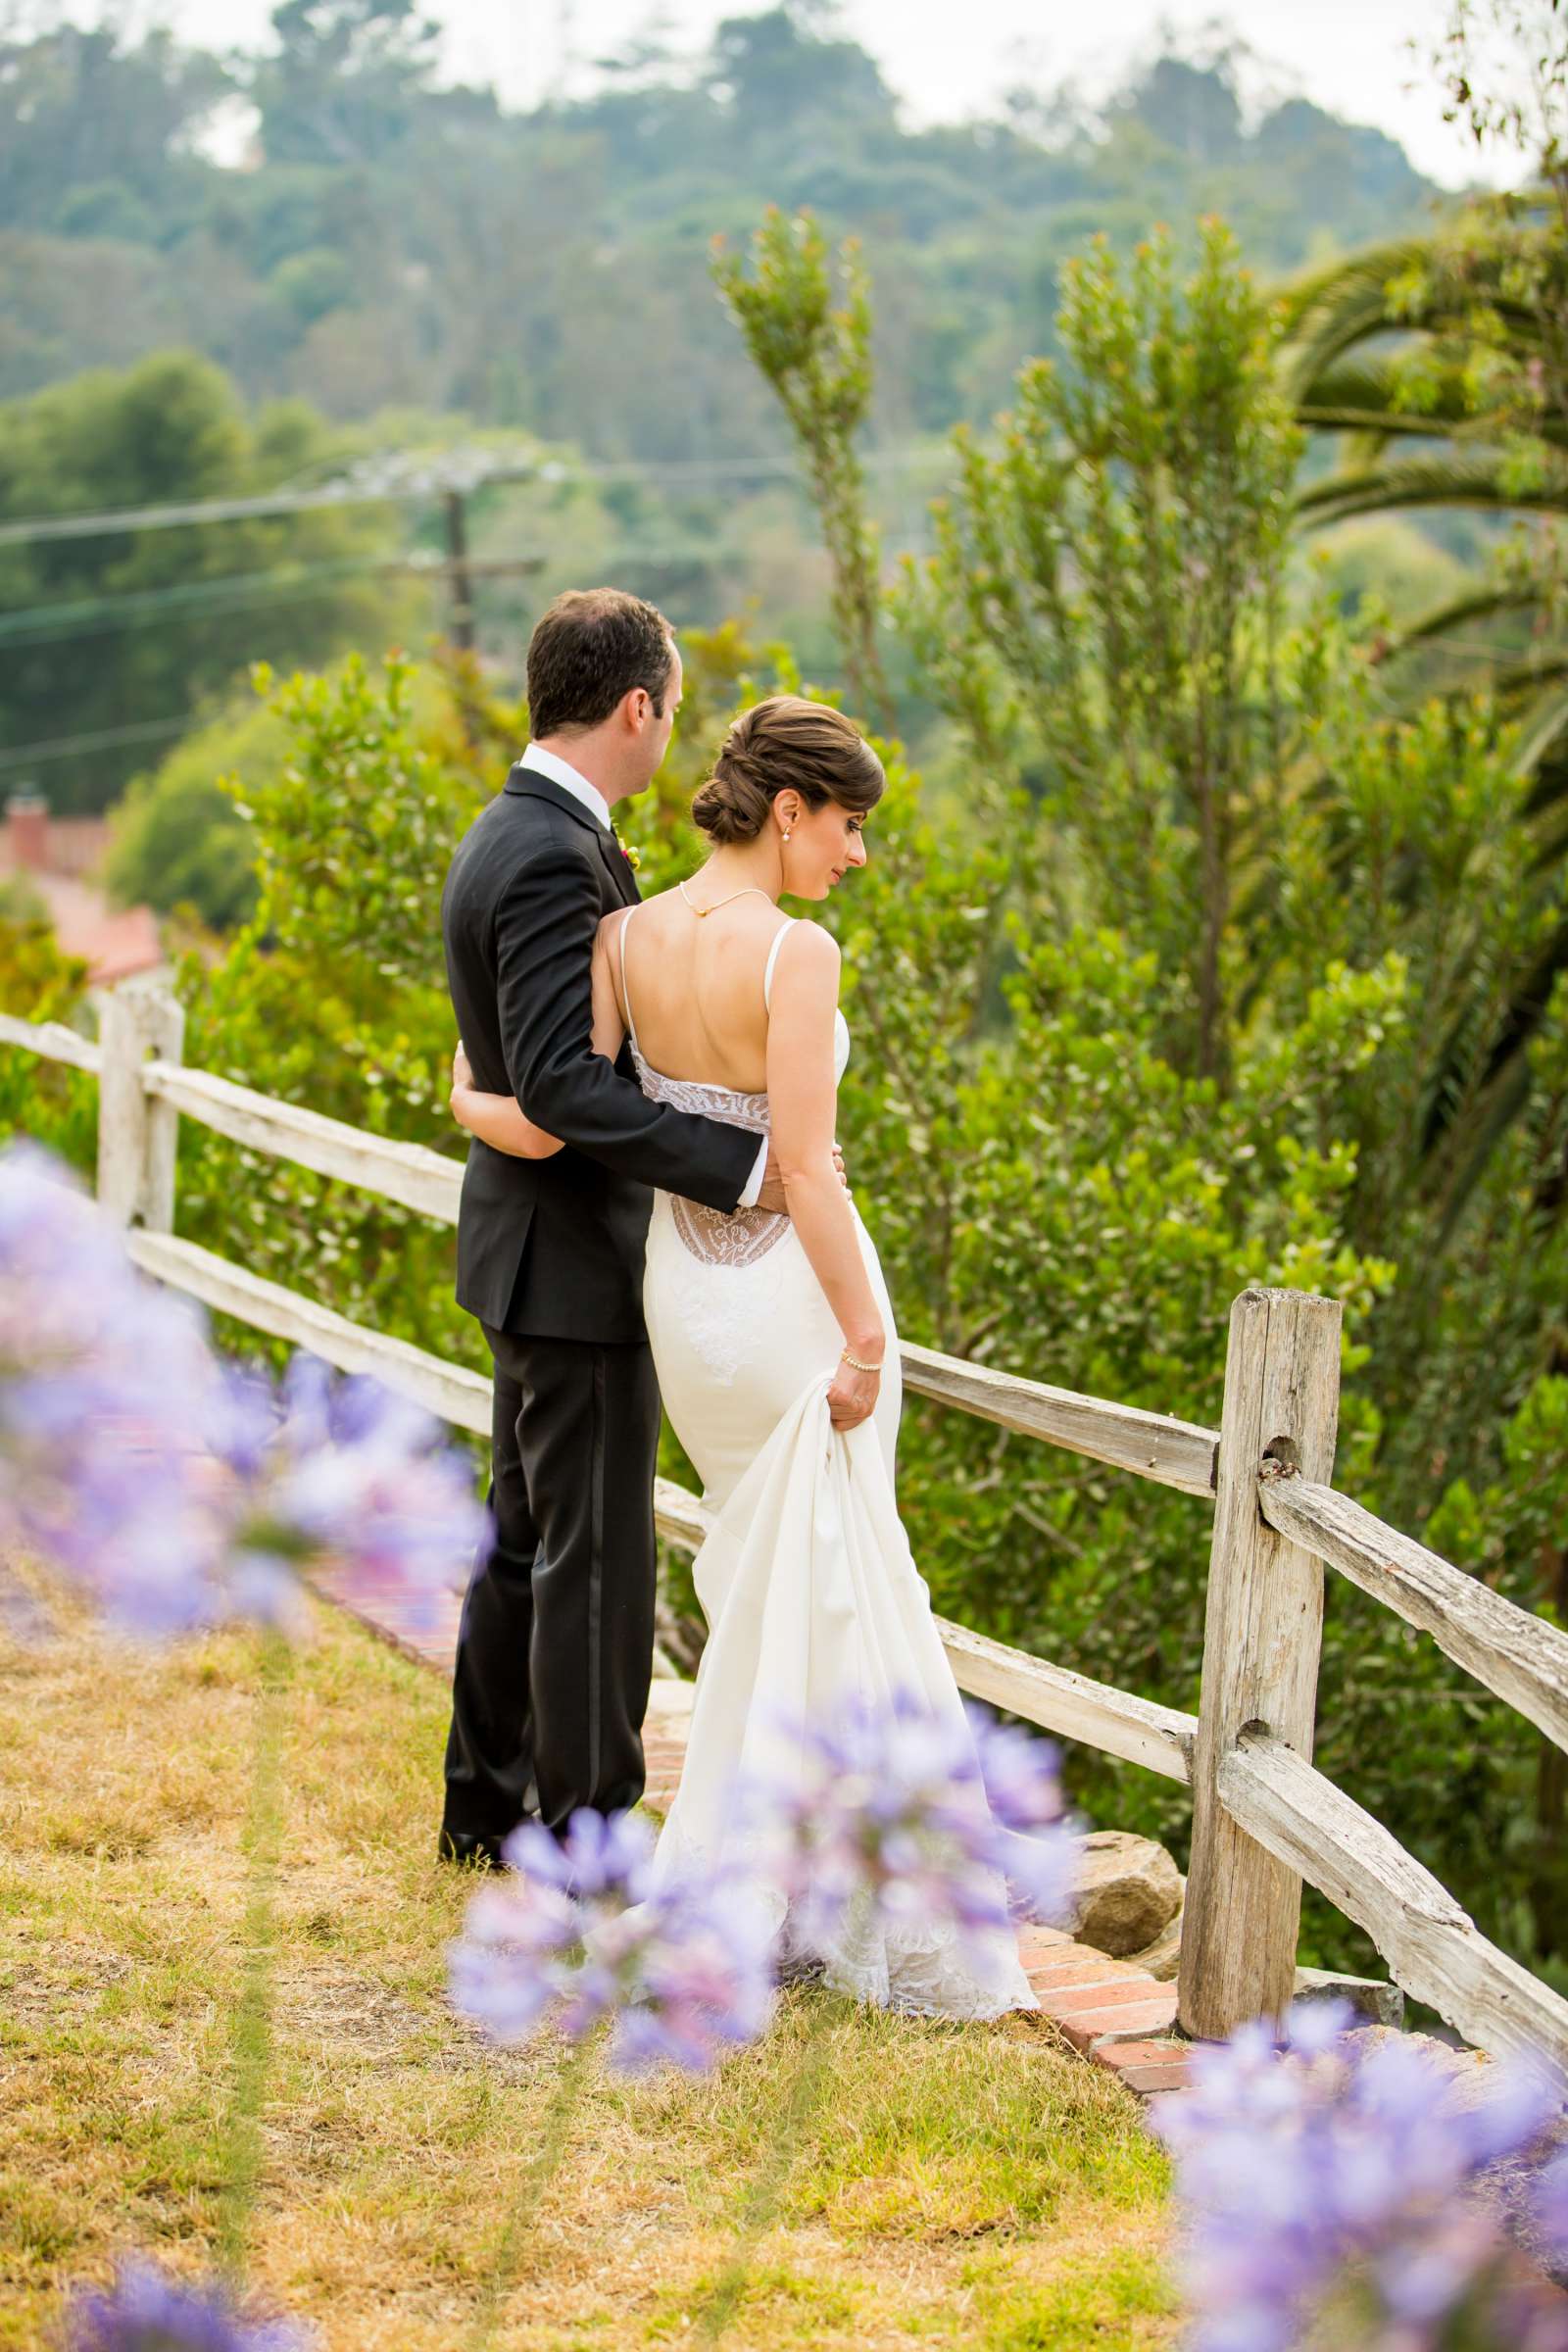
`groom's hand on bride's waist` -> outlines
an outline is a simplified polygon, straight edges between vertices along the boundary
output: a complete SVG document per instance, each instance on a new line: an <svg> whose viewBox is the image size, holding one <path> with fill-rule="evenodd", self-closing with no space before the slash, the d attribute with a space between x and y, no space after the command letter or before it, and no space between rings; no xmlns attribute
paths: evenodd
<svg viewBox="0 0 1568 2352"><path fill-rule="evenodd" d="M787 1195L774 1149L770 1144L766 1160L763 1180L755 1204L758 1208L775 1214L788 1213ZM850 1190L841 1148L834 1144L834 1161L841 1182L848 1194Z"/></svg>

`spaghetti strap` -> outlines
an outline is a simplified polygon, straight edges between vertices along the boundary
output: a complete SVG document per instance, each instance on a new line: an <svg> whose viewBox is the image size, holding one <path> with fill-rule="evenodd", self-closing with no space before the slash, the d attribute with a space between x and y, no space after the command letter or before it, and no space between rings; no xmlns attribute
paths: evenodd
<svg viewBox="0 0 1568 2352"><path fill-rule="evenodd" d="M625 958L625 940L630 921L638 908L634 904L625 910L618 935L618 949L622 1008L625 1014L632 1050L640 1056L640 1051L627 981Z"/></svg>
<svg viewBox="0 0 1568 2352"><path fill-rule="evenodd" d="M787 932L794 927L797 919L787 917L777 930L771 944L764 970L763 982L764 1009L770 1011L771 985L780 949Z"/></svg>

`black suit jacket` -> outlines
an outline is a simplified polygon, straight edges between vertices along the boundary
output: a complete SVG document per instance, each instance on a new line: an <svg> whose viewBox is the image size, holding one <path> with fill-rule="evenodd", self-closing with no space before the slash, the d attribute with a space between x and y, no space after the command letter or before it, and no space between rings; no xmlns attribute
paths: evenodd
<svg viewBox="0 0 1568 2352"><path fill-rule="evenodd" d="M531 1336L627 1343L645 1337L641 1306L644 1249L655 1185L726 1211L734 1209L757 1159L758 1137L746 1131L653 1102L642 1095L626 1051L613 1067L592 1050L591 956L600 919L639 897L629 864L614 838L567 792L544 773L518 765L465 837L454 858L443 894L442 920L450 992L477 1086L515 1097L530 1116L568 1148L534 1162L497 1152L475 1137L470 1146L462 1194L458 1238L458 1300L487 1325Z"/></svg>

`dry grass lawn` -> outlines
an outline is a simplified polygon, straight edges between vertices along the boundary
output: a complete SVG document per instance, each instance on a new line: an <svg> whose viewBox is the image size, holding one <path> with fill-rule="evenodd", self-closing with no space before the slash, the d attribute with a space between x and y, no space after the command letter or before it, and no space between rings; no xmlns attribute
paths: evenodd
<svg viewBox="0 0 1568 2352"><path fill-rule="evenodd" d="M68 2280L107 2276L116 2252L136 2248L194 2275L210 2261L220 2201L231 2005L237 1987L258 1650L250 1636L222 1636L162 1654L110 1643L69 1617L46 1644L0 1646L0 2347L47 2344ZM287 1694L285 1852L277 1889L276 2036L251 2268L266 2299L314 2324L329 2352L452 2352L469 2333L510 2205L525 2178L557 2075L554 2053L492 2054L444 2007L444 1951L465 1904L466 1882L431 1859L446 1696L438 1682L324 1608ZM725 2342L740 2347L985 2346L996 2352L1104 2352L1173 2344L1178 2323L1163 2274L1166 2168L1130 2096L1029 2018L962 2029L867 2013L833 2018L824 2099ZM679 2343L715 2277L758 2157L770 2143L814 1995L792 1995L768 2038L708 2082L591 2080L564 2163L527 2236L493 2340L528 2352Z"/></svg>

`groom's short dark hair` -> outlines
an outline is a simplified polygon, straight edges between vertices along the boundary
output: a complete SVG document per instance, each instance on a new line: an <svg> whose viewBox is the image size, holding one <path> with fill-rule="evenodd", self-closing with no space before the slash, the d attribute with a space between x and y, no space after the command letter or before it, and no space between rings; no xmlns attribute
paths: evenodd
<svg viewBox="0 0 1568 2352"><path fill-rule="evenodd" d="M673 664L672 625L652 604L610 587L559 595L537 622L529 643L526 667L530 732L536 740L564 731L586 730L604 722L627 694L639 688L647 692L661 717Z"/></svg>

